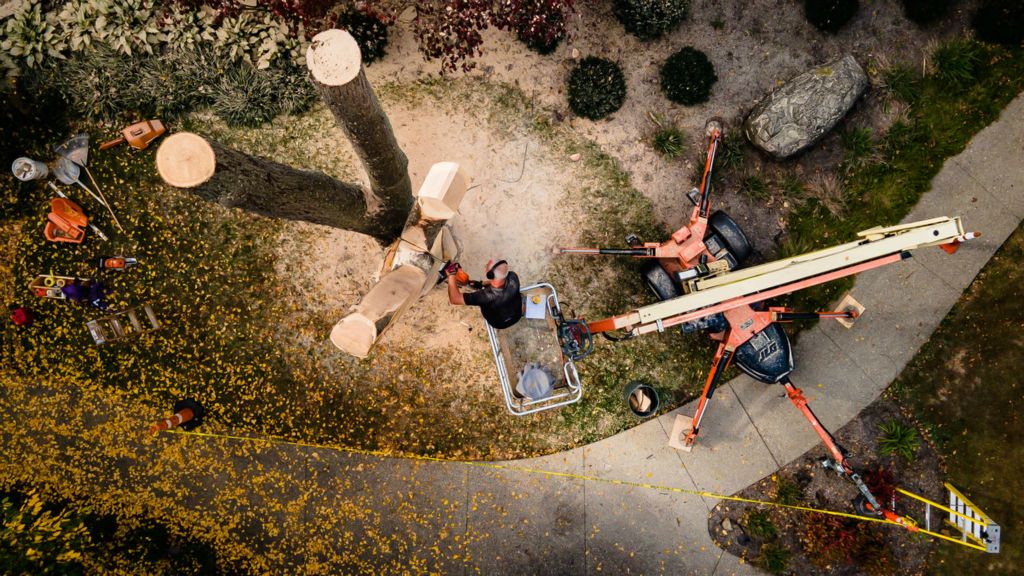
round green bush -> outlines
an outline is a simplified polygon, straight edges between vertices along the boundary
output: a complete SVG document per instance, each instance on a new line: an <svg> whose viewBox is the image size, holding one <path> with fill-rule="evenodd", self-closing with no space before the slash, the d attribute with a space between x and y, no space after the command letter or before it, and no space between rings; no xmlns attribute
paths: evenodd
<svg viewBox="0 0 1024 576"><path fill-rule="evenodd" d="M972 24L979 39L987 42L1000 44L1012 47L1020 47L1024 41L1024 3L1019 0L988 0L982 4L972 18Z"/></svg>
<svg viewBox="0 0 1024 576"><path fill-rule="evenodd" d="M689 0L614 0L614 13L627 31L642 40L651 40L659 37L672 30L687 17Z"/></svg>
<svg viewBox="0 0 1024 576"><path fill-rule="evenodd" d="M377 18L353 7L349 7L338 13L333 27L348 31L356 41L360 48L363 64L369 64L382 58L385 54L385 50L389 39L387 26Z"/></svg>
<svg viewBox="0 0 1024 576"><path fill-rule="evenodd" d="M603 118L620 109L626 97L626 86L624 76L618 64L606 59L595 57L587 57L580 61L570 74L568 82L568 97L570 108L579 116L594 120Z"/></svg>
<svg viewBox="0 0 1024 576"><path fill-rule="evenodd" d="M810 23L820 30L829 33L835 33L847 23L857 12L859 8L859 0L805 0L804 5L806 17Z"/></svg>
<svg viewBox="0 0 1024 576"><path fill-rule="evenodd" d="M926 25L941 19L946 16L955 0L901 0L905 16L910 20L920 25Z"/></svg>
<svg viewBox="0 0 1024 576"><path fill-rule="evenodd" d="M688 106L705 102L709 99L711 88L718 79L713 65L704 53L692 47L685 47L669 57L663 65L660 73L662 89L667 97L674 102Z"/></svg>

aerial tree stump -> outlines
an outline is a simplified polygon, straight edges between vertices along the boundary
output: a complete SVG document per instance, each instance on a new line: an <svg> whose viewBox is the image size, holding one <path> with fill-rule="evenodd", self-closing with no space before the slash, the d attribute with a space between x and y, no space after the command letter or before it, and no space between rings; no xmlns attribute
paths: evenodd
<svg viewBox="0 0 1024 576"><path fill-rule="evenodd" d="M410 213L400 239L389 249L385 261L385 272L380 280L354 308L352 312L335 325L330 336L331 342L341 350L359 358L367 357L374 344L409 306L437 284L437 275L447 257L452 257L451 241L444 232L444 224L455 215L468 187L469 178L457 163L445 162L433 165L418 193L416 203Z"/></svg>
<svg viewBox="0 0 1024 576"><path fill-rule="evenodd" d="M388 118L382 109L363 71L359 46L349 32L333 29L321 32L314 37L306 54L307 64L319 93L350 141L366 169L373 195L369 208L377 226L392 233L392 239L399 235L413 202L407 157L398 145Z"/></svg>
<svg viewBox="0 0 1024 576"><path fill-rule="evenodd" d="M320 172L299 169L237 151L188 132L172 134L162 142L156 154L157 171L170 186L186 189L200 197L227 207L244 209L268 217L305 221L368 234L385 243L393 241L397 234L390 225L384 225L367 211L367 198L363 187L339 181Z"/></svg>

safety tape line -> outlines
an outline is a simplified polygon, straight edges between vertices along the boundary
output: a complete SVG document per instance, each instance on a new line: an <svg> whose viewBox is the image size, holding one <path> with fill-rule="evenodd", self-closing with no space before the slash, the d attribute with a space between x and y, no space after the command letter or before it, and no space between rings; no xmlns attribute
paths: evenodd
<svg viewBox="0 0 1024 576"><path fill-rule="evenodd" d="M194 431L186 432L179 429L166 431L181 435L295 446L385 458L457 464L475 467L586 481L656 490L751 504L761 506L767 506L827 515L908 528L900 523L883 518L870 517L831 510L759 500L699 490L694 490L626 480L611 479L594 476L479 461L456 460L440 457L391 452L340 446L307 443L273 437L260 437L213 433ZM928 530L914 527L913 531L928 535L982 551L986 551L986 547Z"/></svg>

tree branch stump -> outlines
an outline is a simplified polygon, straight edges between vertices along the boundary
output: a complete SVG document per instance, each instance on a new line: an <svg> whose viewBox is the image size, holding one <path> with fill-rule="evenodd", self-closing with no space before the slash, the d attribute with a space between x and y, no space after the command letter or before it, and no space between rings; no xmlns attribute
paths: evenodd
<svg viewBox="0 0 1024 576"><path fill-rule="evenodd" d="M156 154L157 169L163 180L172 186L186 189L202 198L229 208L239 208L269 217L305 221L368 234L385 243L392 241L397 235L390 226L382 226L378 219L367 213L366 193L361 186L342 182L320 172L300 169L246 154L207 140L193 133L181 132L165 138Z"/></svg>
<svg viewBox="0 0 1024 576"><path fill-rule="evenodd" d="M314 37L307 52L306 61L315 85L324 101L349 139L367 171L373 195L369 208L377 226L392 233L392 238L399 235L413 201L407 158L397 143L391 125L363 71L359 46L347 31L333 29L321 32Z"/></svg>
<svg viewBox="0 0 1024 576"><path fill-rule="evenodd" d="M447 245L449 251L452 243L442 231L447 220L455 216L468 188L469 178L456 162L441 162L433 165L418 193L416 203L409 215L400 238L390 250L385 260L385 268L389 270L354 309L333 328L330 339L333 344L343 351L359 358L365 358L379 339L407 308L437 284L437 274L442 267Z"/></svg>

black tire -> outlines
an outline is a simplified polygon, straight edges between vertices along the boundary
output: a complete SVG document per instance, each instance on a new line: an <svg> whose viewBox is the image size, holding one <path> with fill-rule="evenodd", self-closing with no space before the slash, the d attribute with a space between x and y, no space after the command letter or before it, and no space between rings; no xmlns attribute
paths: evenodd
<svg viewBox="0 0 1024 576"><path fill-rule="evenodd" d="M674 282L669 274L664 269L657 260L652 260L644 264L641 273L645 283L661 302L667 300L680 296L681 292Z"/></svg>
<svg viewBox="0 0 1024 576"><path fill-rule="evenodd" d="M752 246L738 224L723 211L715 211L708 220L708 228L711 233L717 234L725 244L728 250L736 260L738 266L742 266L752 253Z"/></svg>

